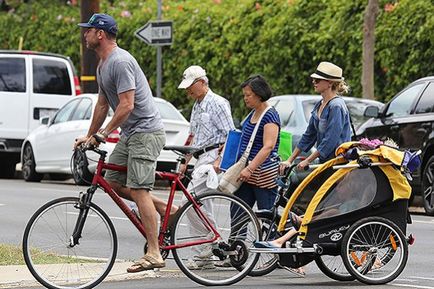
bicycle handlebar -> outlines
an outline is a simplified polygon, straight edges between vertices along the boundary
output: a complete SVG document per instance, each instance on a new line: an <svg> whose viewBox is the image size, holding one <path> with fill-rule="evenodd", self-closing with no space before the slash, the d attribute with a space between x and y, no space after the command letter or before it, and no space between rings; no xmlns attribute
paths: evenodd
<svg viewBox="0 0 434 289"><path fill-rule="evenodd" d="M106 143L106 142L103 136L97 133L95 134L93 134L92 137L94 137L97 142L100 143Z"/></svg>
<svg viewBox="0 0 434 289"><path fill-rule="evenodd" d="M286 179L297 165L298 164L294 164L294 163L284 169L284 171L282 175L285 179Z"/></svg>
<svg viewBox="0 0 434 289"><path fill-rule="evenodd" d="M82 144L75 149L77 149L84 153L84 152L88 151L92 151L100 155L100 156L107 155L108 153L107 151L99 149L96 146L92 145L88 145Z"/></svg>

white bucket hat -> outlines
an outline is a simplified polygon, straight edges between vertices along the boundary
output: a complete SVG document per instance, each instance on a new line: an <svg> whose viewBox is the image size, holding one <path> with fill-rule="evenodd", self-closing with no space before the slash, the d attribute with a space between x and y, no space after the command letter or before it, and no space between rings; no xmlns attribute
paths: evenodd
<svg viewBox="0 0 434 289"><path fill-rule="evenodd" d="M184 71L183 75L183 79L181 83L179 84L178 88L181 89L185 89L192 85L195 80L201 77L202 77L206 76L206 72L202 67L195 65L189 67Z"/></svg>
<svg viewBox="0 0 434 289"><path fill-rule="evenodd" d="M328 62L321 62L314 73L310 75L312 79L313 78L318 79L323 79L331 81L340 81L344 80L344 77L342 77L342 69L338 66L332 63Z"/></svg>

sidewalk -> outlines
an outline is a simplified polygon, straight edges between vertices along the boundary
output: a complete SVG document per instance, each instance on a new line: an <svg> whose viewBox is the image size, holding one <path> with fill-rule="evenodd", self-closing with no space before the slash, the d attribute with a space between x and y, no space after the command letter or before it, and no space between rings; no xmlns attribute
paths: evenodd
<svg viewBox="0 0 434 289"><path fill-rule="evenodd" d="M31 274L25 265L15 265L13 266L0 266L0 288L14 288L36 286L43 286L39 284ZM118 281L125 280L134 279L157 278L161 276L163 272L173 272L173 270L167 269L165 268L158 271L145 271L138 273L130 274L125 271L130 265L131 267L132 262L116 262L113 267L108 276L102 281Z"/></svg>

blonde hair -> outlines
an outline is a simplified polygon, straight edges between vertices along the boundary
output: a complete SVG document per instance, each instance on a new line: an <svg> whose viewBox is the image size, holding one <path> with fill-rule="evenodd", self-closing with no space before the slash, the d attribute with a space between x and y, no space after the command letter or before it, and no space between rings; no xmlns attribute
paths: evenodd
<svg viewBox="0 0 434 289"><path fill-rule="evenodd" d="M343 80L341 81L332 82L332 87L331 85L332 90L338 92L336 93L340 95L348 93L350 90L350 88L348 84Z"/></svg>

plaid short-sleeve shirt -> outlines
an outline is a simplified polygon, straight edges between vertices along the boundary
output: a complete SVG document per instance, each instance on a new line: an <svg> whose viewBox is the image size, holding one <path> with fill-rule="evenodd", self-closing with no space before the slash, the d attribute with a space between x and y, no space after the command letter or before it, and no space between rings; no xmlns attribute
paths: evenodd
<svg viewBox="0 0 434 289"><path fill-rule="evenodd" d="M190 120L190 132L193 136L193 141L192 145L196 147L203 148L216 144L224 143L229 131L235 129L232 117L230 105L228 100L214 93L209 89L206 95L200 102L196 101L193 108Z"/></svg>

